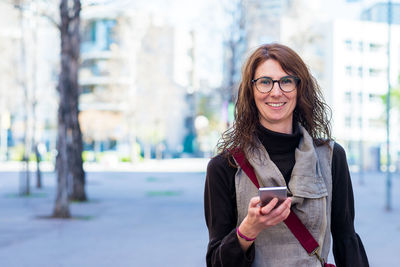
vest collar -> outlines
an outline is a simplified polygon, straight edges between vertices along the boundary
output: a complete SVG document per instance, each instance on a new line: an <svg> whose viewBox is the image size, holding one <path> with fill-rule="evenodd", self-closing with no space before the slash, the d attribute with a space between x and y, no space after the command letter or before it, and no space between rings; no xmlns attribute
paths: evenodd
<svg viewBox="0 0 400 267"><path fill-rule="evenodd" d="M288 187L289 191L294 197L293 202L301 201L302 198L319 198L327 195L327 190L321 173L319 164L312 137L308 133L299 123L299 128L302 135L299 145L295 152L295 158L296 162L292 172ZM246 157L254 169L259 180L260 186L287 186L283 176L280 172L277 166L273 163L264 147L257 138L257 148L254 152L246 151Z"/></svg>

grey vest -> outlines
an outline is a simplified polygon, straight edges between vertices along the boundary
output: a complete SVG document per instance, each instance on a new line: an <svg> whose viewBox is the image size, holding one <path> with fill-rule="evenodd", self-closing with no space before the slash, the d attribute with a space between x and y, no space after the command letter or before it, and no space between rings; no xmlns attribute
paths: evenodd
<svg viewBox="0 0 400 267"><path fill-rule="evenodd" d="M289 192L293 195L292 202L292 209L320 245L320 255L326 260L330 249L330 223L332 186L331 163L332 159L333 143L317 147L313 145L313 140L306 130L300 125L300 130L303 136L295 153L295 163L288 186ZM317 258L309 255L283 222L268 228L260 233L255 241L255 259L252 266L256 267L295 266L322 266ZM267 152L259 141L257 150L261 153L245 151L246 157L253 167L261 187L286 186L284 178L277 167L271 160ZM245 173L239 167L235 176L236 197L238 214L238 226L246 216L250 199L258 194L258 190Z"/></svg>

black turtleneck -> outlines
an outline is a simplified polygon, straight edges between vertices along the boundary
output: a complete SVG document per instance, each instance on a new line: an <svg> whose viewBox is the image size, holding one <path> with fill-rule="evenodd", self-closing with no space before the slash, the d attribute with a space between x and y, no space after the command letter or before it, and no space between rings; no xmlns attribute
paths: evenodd
<svg viewBox="0 0 400 267"><path fill-rule="evenodd" d="M295 151L298 146L301 136L301 134L297 123L293 123L293 133L289 134L281 133L272 131L264 127L260 124L258 124L256 130L256 134L268 153L271 159L279 169L285 179L287 185L290 179L291 173L295 164Z"/></svg>

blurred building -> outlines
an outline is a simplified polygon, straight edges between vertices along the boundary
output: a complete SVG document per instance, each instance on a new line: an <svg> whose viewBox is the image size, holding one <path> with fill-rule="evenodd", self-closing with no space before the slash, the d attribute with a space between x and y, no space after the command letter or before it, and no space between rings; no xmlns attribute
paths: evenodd
<svg viewBox="0 0 400 267"><path fill-rule="evenodd" d="M276 42L280 40L281 30L281 16L293 1L291 0L272 0L268 1L256 0L236 0L227 2L224 7L225 11L224 16L228 22L224 35L223 62L223 80L220 90L219 88L222 107L221 108L221 120L226 128L232 125L234 118L234 106L242 73L242 67L248 56L254 50L260 45L264 43Z"/></svg>
<svg viewBox="0 0 400 267"><path fill-rule="evenodd" d="M109 3L105 5L86 5L81 12L81 66L79 76L79 83L81 87L80 106L80 118L85 150L100 152L113 150L119 159L134 160L141 154L147 157L169 157L181 155L189 137L195 138L194 121L196 117L196 106L195 91L199 88L195 60L196 51L195 42L196 33L182 25L178 27L170 24L160 15L152 15L151 11L139 9L127 4ZM56 90L59 68L59 31L45 18L40 16L38 11L41 7L34 1L25 1L21 12L9 3L0 2L0 52L2 59L0 66L0 112L0 159L17 159L22 155L25 136L29 134L31 145L37 141L45 144L48 151L55 149L58 99ZM186 152L192 153L194 139ZM84 156L88 160L95 159Z"/></svg>
<svg viewBox="0 0 400 267"><path fill-rule="evenodd" d="M20 31L18 28L18 12L15 10L8 4L1 2L0 5L0 54L2 59L0 63L0 115L0 160L5 160L8 156L8 149L11 144L12 146L12 138L11 119L15 117L20 101L16 101L18 94L18 73L15 68L10 68L11 65L17 64L17 59L19 54L16 48L20 42L21 36ZM16 25L13 27L7 27L7 25Z"/></svg>
<svg viewBox="0 0 400 267"><path fill-rule="evenodd" d="M246 15L247 43L249 48L253 49L261 44L265 43L276 42L280 40L281 32L281 18L289 8L293 1L294 0L272 0L268 1L256 0L246 0Z"/></svg>
<svg viewBox="0 0 400 267"><path fill-rule="evenodd" d="M0 103L1 125L0 152L0 159L21 160L25 143L27 148L32 151L34 144L43 143L41 153L55 149L57 106L57 98L56 87L58 71L57 66L59 58L59 38L57 29L46 19L38 14L39 6L36 1L19 1L23 8L17 8L10 2L0 2L0 52L2 60L0 64Z"/></svg>
<svg viewBox="0 0 400 267"><path fill-rule="evenodd" d="M118 49L117 28L117 15L114 11L108 12L99 8L95 8L95 10L83 11L81 17L82 21L81 56L81 66L79 76L79 83L81 87L80 106L80 121L85 145L84 150L94 150L98 152L117 148L117 140L122 138L121 129L123 122L123 103L130 86L130 80L129 71L124 71L124 55L120 53Z"/></svg>
<svg viewBox="0 0 400 267"><path fill-rule="evenodd" d="M82 12L82 22L83 28L81 56L82 60L82 67L80 73L80 84L82 88L82 93L80 102L81 122L86 148L97 151L114 150L121 152L134 159L137 155L140 146L140 153L147 157L178 156L183 150L184 139L189 129L184 124L191 112L185 99L188 91L192 90L195 77L192 50L194 49L193 32L182 29L178 29L158 19L153 18L150 14L133 9L114 9L111 13L108 7L95 7Z"/></svg>
<svg viewBox="0 0 400 267"><path fill-rule="evenodd" d="M379 2L381 3L377 3L370 7L362 11L361 18L362 20L369 21L385 23L389 22L388 21L388 3L386 2ZM393 3L392 1L391 6L391 23L394 24L400 24L400 3Z"/></svg>
<svg viewBox="0 0 400 267"><path fill-rule="evenodd" d="M345 147L350 165L356 170L362 168L372 170L379 170L383 158L386 141L386 109L383 98L388 89L387 78L387 52L388 28L386 24L387 20L387 3L378 3L370 5L361 1L339 1L338 5L319 1L283 0L269 1L247 0L246 5L246 40L248 50L252 50L260 44L270 42L280 42L291 47L300 54L321 86L326 100L332 109L332 123L333 137ZM399 25L392 25L391 60L391 84L395 87L400 71L400 32ZM392 110L391 127L391 137L394 161L397 157L397 151L400 151L399 140L398 113ZM392 22L397 24L400 17L400 3L392 3ZM337 17L351 17L351 19L338 19ZM362 14L362 20L357 19ZM328 4L329 9L325 9Z"/></svg>
<svg viewBox="0 0 400 267"><path fill-rule="evenodd" d="M333 136L347 148L349 164L358 164L361 159L365 169L379 169L380 159L380 150L386 148L386 109L383 99L388 90L387 71L387 52L388 26L384 23L379 23L363 21L335 20L327 25L326 52L326 76L327 80L326 97L333 111ZM400 72L400 26L396 25L392 27L391 54L391 86L398 84L398 76ZM398 119L398 113L393 110L391 120L391 139L393 151L400 151ZM393 160L396 160L397 153L393 153Z"/></svg>
<svg viewBox="0 0 400 267"><path fill-rule="evenodd" d="M314 6L314 17L310 19L302 17L284 16L281 21L281 41L295 49L302 57L321 86L326 100L332 110L332 123L333 137L345 147L350 165L355 170L361 169L378 170L385 159L386 139L386 108L383 97L388 91L387 74L387 46L388 38L387 13L387 4L375 4L370 7L360 2L341 3L339 11L351 9L363 11L363 20L354 18L350 19L341 19L324 16L323 7ZM400 70L400 29L399 25L392 25L391 36L391 86L397 86ZM394 108L391 114L391 152L393 161L398 160L399 142L398 113ZM305 5L297 11L300 15L306 9ZM394 9L393 16L393 21L399 18Z"/></svg>
<svg viewBox="0 0 400 267"><path fill-rule="evenodd" d="M201 147L205 151L212 151L208 135L217 141L222 122L232 121L232 107L228 103L232 100L226 88L231 89L240 79L240 70L248 52L264 42L281 42L290 46L300 54L318 80L333 111L333 135L346 149L350 163L377 170L386 139L385 107L381 97L387 92L387 3L368 4L364 1L275 0L271 1L251 0L237 0L239 9L233 11L229 19L235 27L223 45L217 40L212 45L224 47L221 51L224 81L219 93L207 83L207 78L200 82L196 65L207 56L198 54L197 33L186 25L173 25L164 18L158 6L157 16L148 10L136 8L126 1L119 6L110 1L106 5L86 6L81 10L82 32L80 83L81 87L80 110L80 119L86 150L101 151L117 151L125 157L134 160L139 153L148 157L163 157L193 154ZM23 142L27 114L35 114L29 118L31 132L35 139L46 144L49 150L55 147L57 109L57 94L56 90L59 56L59 38L57 29L41 18L34 15L35 1L26 1L28 8L21 14L8 3L0 2L0 52L2 59L0 66L0 106L1 112L0 157L5 158L9 146L14 146ZM392 3L392 18L391 71L392 85L396 87L400 66L399 3ZM399 150L398 112L393 111L391 128L394 156ZM333 17L352 15L352 20L338 19ZM206 51L213 52L216 48L210 46ZM238 42L228 48L229 41ZM360 13L362 20L353 19Z"/></svg>

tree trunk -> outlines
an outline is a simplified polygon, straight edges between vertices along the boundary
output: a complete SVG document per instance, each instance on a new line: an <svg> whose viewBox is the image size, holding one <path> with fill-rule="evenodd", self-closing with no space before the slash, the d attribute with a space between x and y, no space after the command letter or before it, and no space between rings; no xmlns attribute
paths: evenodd
<svg viewBox="0 0 400 267"><path fill-rule="evenodd" d="M20 190L20 195L30 195L30 180L29 157L31 149L30 128L29 130L30 123L30 119L29 112L30 108L28 83L27 78L26 54L25 33L24 12L21 7L19 10L19 18L21 29L21 71L22 69L21 81L20 81L23 88L25 109L24 110L24 138L23 136L24 144L24 152L22 160L24 162L23 166L25 167L22 171L20 182L21 183Z"/></svg>
<svg viewBox="0 0 400 267"><path fill-rule="evenodd" d="M68 169L69 169L68 165L67 152L65 124L60 121L60 106L59 109L59 120L57 142L57 148L58 152L56 160L57 172L57 194L55 206L53 213L53 217L58 218L71 218L69 207L68 190L68 178L69 174Z"/></svg>
<svg viewBox="0 0 400 267"><path fill-rule="evenodd" d="M222 92L224 101L227 101L229 107L229 103L234 103L237 92L237 88L238 83L239 75L241 71L241 64L243 55L247 48L246 14L246 9L245 4L243 0L236 0L228 4L233 5L233 9L229 11L228 15L232 18L231 25L230 25L225 47L229 52L227 80L225 86L227 87Z"/></svg>
<svg viewBox="0 0 400 267"><path fill-rule="evenodd" d="M56 203L53 215L55 217L65 218L70 216L68 198L83 201L87 199L84 188L85 182L85 174L83 170L82 153L83 146L81 132L78 119L79 112L78 108L79 94L78 77L80 36L79 35L79 17L81 6L79 0L73 0L73 6L68 5L69 0L61 0L60 7L60 11L61 23L60 27L61 43L61 71L59 79L58 87L60 98L58 113L57 161L56 165L57 169L58 182ZM70 195L68 193L68 185L72 184L72 191Z"/></svg>
<svg viewBox="0 0 400 267"><path fill-rule="evenodd" d="M41 173L40 166L41 156L39 150L39 144L36 143L35 146L36 164L37 168L36 169L36 187L38 188L42 188L42 184Z"/></svg>

